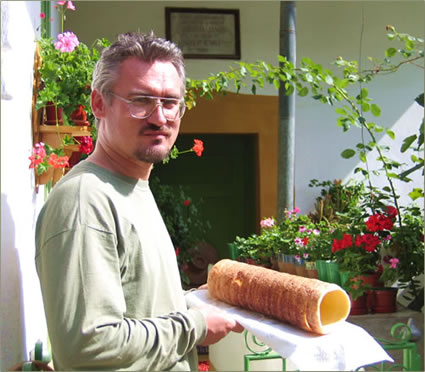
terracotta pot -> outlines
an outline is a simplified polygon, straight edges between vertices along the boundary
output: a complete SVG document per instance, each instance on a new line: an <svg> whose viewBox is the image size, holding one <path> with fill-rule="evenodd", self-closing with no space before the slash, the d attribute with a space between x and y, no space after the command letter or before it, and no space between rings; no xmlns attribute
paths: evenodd
<svg viewBox="0 0 425 372"><path fill-rule="evenodd" d="M50 102L45 106L46 112L46 124L49 125L55 125L60 124L60 126L63 122L62 116L63 112L63 108L62 107L58 107L51 102Z"/></svg>
<svg viewBox="0 0 425 372"><path fill-rule="evenodd" d="M370 294L369 297L371 298L370 305L371 311L377 313L391 313L396 312L397 308L396 303L398 288L383 287L385 288L374 289Z"/></svg>
<svg viewBox="0 0 425 372"><path fill-rule="evenodd" d="M305 263L307 274L308 277L311 278L317 279L319 278L317 269L316 262L309 261Z"/></svg>
<svg viewBox="0 0 425 372"><path fill-rule="evenodd" d="M295 256L289 255L284 255L284 261L283 265L284 271L285 272L289 274L296 275L295 260Z"/></svg>
<svg viewBox="0 0 425 372"><path fill-rule="evenodd" d="M355 300L353 300L351 295L349 293L349 297L351 302L351 308L349 316L350 315L361 315L368 314L367 299L368 295L366 293L359 297Z"/></svg>
<svg viewBox="0 0 425 372"><path fill-rule="evenodd" d="M84 109L84 106L80 105L77 109L72 112L70 116L76 126L90 126L90 122L88 121L87 120L87 113Z"/></svg>
<svg viewBox="0 0 425 372"><path fill-rule="evenodd" d="M271 259L270 257L271 267L274 271L275 270L279 271L278 258L276 257L272 257Z"/></svg>

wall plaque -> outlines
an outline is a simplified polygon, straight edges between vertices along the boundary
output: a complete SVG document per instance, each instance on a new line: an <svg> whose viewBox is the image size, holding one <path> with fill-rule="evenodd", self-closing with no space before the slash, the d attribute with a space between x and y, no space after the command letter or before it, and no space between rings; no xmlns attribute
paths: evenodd
<svg viewBox="0 0 425 372"><path fill-rule="evenodd" d="M239 13L239 9L217 9L195 8L172 8L166 7L166 38L176 43L182 50L185 58L212 59L240 59L241 55L240 48L240 34Z"/></svg>

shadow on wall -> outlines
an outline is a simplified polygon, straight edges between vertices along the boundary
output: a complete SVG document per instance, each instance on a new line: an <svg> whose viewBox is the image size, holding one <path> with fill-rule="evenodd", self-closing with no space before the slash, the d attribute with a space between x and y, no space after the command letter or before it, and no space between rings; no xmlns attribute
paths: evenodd
<svg viewBox="0 0 425 372"><path fill-rule="evenodd" d="M21 270L18 252L15 245L15 226L10 207L7 201L7 197L2 192L1 197L1 273L0 285L1 289L0 294L0 371L6 370L11 366L23 360L26 360L26 352L24 310Z"/></svg>

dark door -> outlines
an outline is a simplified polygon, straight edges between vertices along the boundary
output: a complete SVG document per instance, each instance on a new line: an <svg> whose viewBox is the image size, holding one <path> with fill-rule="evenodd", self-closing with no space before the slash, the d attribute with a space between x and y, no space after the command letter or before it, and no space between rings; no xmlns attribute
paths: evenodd
<svg viewBox="0 0 425 372"><path fill-rule="evenodd" d="M227 243L232 242L236 236L247 236L255 232L257 227L257 191L256 152L257 137L253 135L195 134L180 134L176 144L179 150L190 149L193 145L193 139L201 139L204 143L204 153L200 158L193 153L184 154L166 164L156 164L151 176L158 176L162 184L182 185L195 203L200 202L202 217L209 221L211 228L206 234L205 240L215 247L219 258L228 258Z"/></svg>

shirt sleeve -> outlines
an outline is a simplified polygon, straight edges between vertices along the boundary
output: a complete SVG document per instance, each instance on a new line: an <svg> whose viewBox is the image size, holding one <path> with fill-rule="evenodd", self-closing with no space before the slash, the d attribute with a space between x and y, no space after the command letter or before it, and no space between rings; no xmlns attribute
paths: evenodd
<svg viewBox="0 0 425 372"><path fill-rule="evenodd" d="M126 305L121 285L120 264L114 235L88 226L81 225L77 228L59 232L41 244L36 259L37 270L40 279L55 368L66 369L121 369L144 370L169 370L206 337L206 322L201 312L195 309L191 309L155 317L139 319L125 317Z"/></svg>

